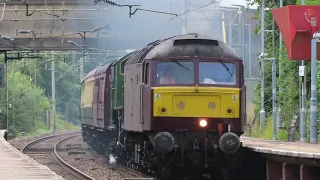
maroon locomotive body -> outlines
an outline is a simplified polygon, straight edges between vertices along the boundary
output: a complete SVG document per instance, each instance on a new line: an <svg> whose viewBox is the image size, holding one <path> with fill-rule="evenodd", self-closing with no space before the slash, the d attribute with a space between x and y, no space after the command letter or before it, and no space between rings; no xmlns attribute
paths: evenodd
<svg viewBox="0 0 320 180"><path fill-rule="evenodd" d="M88 115L82 115L82 122L84 139L101 152L106 152L117 156L119 161L148 173L153 173L164 179L178 178L178 171L190 172L190 175L211 174L211 178L220 178L228 175L233 169L223 163L229 160L236 162L241 144L239 138L243 133L246 116L245 107L245 90L243 74L243 62L232 48L222 42L209 37L196 34L187 34L156 41L149 44L144 48L133 52L119 59L106 64L89 73L86 77L83 84L88 84L89 90L91 86L89 82L94 81L92 88L92 106L87 108L83 105L82 112ZM90 108L93 113L90 117ZM188 171L196 168L197 171ZM85 104L90 104L84 100Z"/></svg>

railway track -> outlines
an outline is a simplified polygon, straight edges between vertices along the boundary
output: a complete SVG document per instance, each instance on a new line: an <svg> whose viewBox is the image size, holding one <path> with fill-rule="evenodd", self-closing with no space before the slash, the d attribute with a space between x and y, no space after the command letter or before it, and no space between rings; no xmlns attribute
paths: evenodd
<svg viewBox="0 0 320 180"><path fill-rule="evenodd" d="M40 163L47 166L58 174L64 178L68 180L78 179L83 180L93 180L96 179L84 173L75 167L78 165L73 164L73 166L67 162L66 157L60 154L71 152L75 150L79 150L78 144L81 147L81 143L77 142L76 144L72 144L75 142L69 143L67 141L73 138L81 137L80 132L72 132L70 133L66 133L47 136L40 138L30 142L24 146L20 151L25 154L34 159ZM105 159L104 165L107 165L107 168L118 174L122 174L123 178L116 178L119 179L138 179L149 180L153 179L153 178L116 163L110 163L109 158L99 154L94 150L90 147L86 148L81 148L82 150L80 151L87 151L96 158L101 158ZM91 173L92 176L95 176L94 173ZM86 158L84 155L83 157L85 160ZM83 141L83 144L87 145ZM89 174L90 172L85 171Z"/></svg>
<svg viewBox="0 0 320 180"><path fill-rule="evenodd" d="M110 163L110 157L104 157L108 160L107 163L113 170L128 174L134 178L137 178L143 180L155 180L155 179L142 173L129 168L117 163ZM98 154L95 150L90 147L88 148L95 157L99 157L103 155Z"/></svg>
<svg viewBox="0 0 320 180"><path fill-rule="evenodd" d="M65 169L71 174L78 178L78 179L85 180L93 180L95 179L83 173L73 166L69 164L60 157L57 150L60 145L67 140L75 137L79 135L75 135L63 139L55 144L54 147L53 152L54 150L54 158L59 165Z"/></svg>
<svg viewBox="0 0 320 180"><path fill-rule="evenodd" d="M86 149L92 155L97 159L102 158L105 160L105 164L104 165L106 164L108 168L119 174L125 175L127 178L123 177L119 179L134 179L149 180L155 180L155 179L142 173L131 169L115 162L113 163L110 162L110 158L105 156L98 153L91 147L82 141L86 148L83 149ZM82 139L81 135L79 135L81 139ZM78 147L74 147L77 149L78 149ZM129 178L128 177L128 176L131 177ZM72 136L75 137L77 136ZM67 144L66 146L68 146Z"/></svg>
<svg viewBox="0 0 320 180"><path fill-rule="evenodd" d="M33 141L25 145L21 150L21 152L31 157L40 163L46 165L51 169L55 169L58 174L68 179L92 180L95 179L83 173L73 166L69 164L65 161L59 156L59 146L65 141L78 135L81 132L70 132L72 133L67 133L48 136L43 137Z"/></svg>

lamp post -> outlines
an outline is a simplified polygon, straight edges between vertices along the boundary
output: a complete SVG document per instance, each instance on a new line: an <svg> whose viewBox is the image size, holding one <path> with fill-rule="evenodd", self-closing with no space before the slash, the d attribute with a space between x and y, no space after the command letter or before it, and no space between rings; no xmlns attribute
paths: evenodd
<svg viewBox="0 0 320 180"><path fill-rule="evenodd" d="M239 21L239 45L242 44L242 59L245 59L245 51L244 34L244 12L245 6L241 5L230 4L232 5L230 6L234 6L240 8L238 9ZM240 25L241 23L241 27Z"/></svg>
<svg viewBox="0 0 320 180"><path fill-rule="evenodd" d="M8 62L7 51L3 52L5 53L5 57L6 73L6 101L7 105L6 110L6 119L7 127L7 131L9 131L9 120L8 118L9 114L8 110L9 112L9 89L8 85L9 87L8 76ZM3 39L13 42L15 39L11 37L3 35L0 34L0 38Z"/></svg>
<svg viewBox="0 0 320 180"><path fill-rule="evenodd" d="M306 125L306 107L305 109L306 103L306 79L305 66L305 62L304 59L301 63L301 66L298 68L300 69L304 72L301 73L301 77L299 77L299 81L301 88L301 97L300 122L300 141L302 142L306 142L306 131L305 133ZM301 3L301 5L304 5L304 0L302 0Z"/></svg>
<svg viewBox="0 0 320 180"><path fill-rule="evenodd" d="M317 82L317 40L319 40L320 36L320 32L317 32L313 34L313 38L311 40L311 89L310 108L310 114L311 118L310 123L310 143L315 144L317 144L318 140L317 121L317 114L318 112L317 107L318 109L317 100L317 94L316 90L317 90L316 86ZM311 18L311 26L315 27L316 25L316 20L315 18Z"/></svg>
<svg viewBox="0 0 320 180"><path fill-rule="evenodd" d="M262 133L263 127L264 129L265 117L264 100L264 35L265 31L264 24L264 16L265 4L265 0L262 0L261 14L261 56L260 60L261 64L261 75L260 79L261 87L261 99L260 122L260 133Z"/></svg>

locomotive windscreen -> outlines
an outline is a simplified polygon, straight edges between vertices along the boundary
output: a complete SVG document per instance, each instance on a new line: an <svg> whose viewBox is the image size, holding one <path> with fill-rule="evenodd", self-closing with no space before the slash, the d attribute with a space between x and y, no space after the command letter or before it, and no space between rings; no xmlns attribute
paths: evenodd
<svg viewBox="0 0 320 180"><path fill-rule="evenodd" d="M194 82L195 75L194 68L194 62L186 61L181 61L173 60L175 61L165 62L161 62L157 63L157 70L156 74L157 80L157 84L193 84Z"/></svg>
<svg viewBox="0 0 320 180"><path fill-rule="evenodd" d="M199 80L200 84L227 84L232 85L236 84L236 65L232 63L209 62L200 62L199 65Z"/></svg>

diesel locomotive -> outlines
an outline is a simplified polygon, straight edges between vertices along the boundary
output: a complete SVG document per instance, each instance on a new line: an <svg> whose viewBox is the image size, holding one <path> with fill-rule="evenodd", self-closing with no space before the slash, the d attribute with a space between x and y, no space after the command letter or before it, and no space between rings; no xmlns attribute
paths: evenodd
<svg viewBox="0 0 320 180"><path fill-rule="evenodd" d="M207 36L191 33L155 41L143 48L130 53L121 58L106 63L88 73L82 80L80 114L83 140L99 152L115 156L118 162L141 172L154 175L160 179L180 179L180 175L201 176L208 173L212 179L230 176L241 159L241 143L239 138L243 134L246 117L244 76L243 75L243 61L234 50L223 42Z"/></svg>

